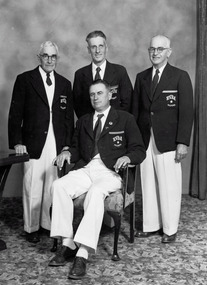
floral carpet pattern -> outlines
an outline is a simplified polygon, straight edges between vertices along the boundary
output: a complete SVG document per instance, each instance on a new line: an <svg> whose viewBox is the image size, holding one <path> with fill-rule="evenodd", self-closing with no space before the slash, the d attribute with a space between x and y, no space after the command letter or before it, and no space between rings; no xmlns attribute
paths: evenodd
<svg viewBox="0 0 207 285"><path fill-rule="evenodd" d="M27 284L28 285L51 285L55 284L60 285L70 284L99 285L103 284L112 285L118 284L129 285L146 285L150 284L157 285L196 285L207 284L207 200L202 201L183 194L181 216L178 234L176 242L171 244L161 244L161 236L155 236L145 239L141 239L135 238L134 244L130 244L127 239L129 235L129 229L128 222L129 214L126 212L122 222L121 232L119 240L119 253L121 260L117 262L111 261L111 256L113 244L113 230L103 226L96 255L90 255L87 266L87 274L84 279L75 281L67 279L70 263L63 267L49 267L48 262L54 255L50 250L52 246L52 240L43 230L41 236L41 241L35 245L26 241L23 230L22 209L22 203L21 198L3 198L0 202L0 238L4 240L7 245L7 249L0 251L0 284L11 285ZM140 227L142 218L141 209L141 196L137 196L137 207L136 219L138 228Z"/></svg>

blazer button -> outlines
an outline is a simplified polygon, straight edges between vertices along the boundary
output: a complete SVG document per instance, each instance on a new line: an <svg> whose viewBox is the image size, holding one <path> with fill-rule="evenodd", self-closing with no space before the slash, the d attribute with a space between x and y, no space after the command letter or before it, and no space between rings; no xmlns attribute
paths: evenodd
<svg viewBox="0 0 207 285"><path fill-rule="evenodd" d="M151 115L154 115L154 112L151 112Z"/></svg>
<svg viewBox="0 0 207 285"><path fill-rule="evenodd" d="M44 134L47 134L49 132L45 131Z"/></svg>

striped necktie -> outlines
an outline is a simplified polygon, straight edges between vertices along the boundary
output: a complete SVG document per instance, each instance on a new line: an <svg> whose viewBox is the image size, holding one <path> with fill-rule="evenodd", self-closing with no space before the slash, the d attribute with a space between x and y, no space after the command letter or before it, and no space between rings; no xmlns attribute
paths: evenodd
<svg viewBox="0 0 207 285"><path fill-rule="evenodd" d="M157 86L159 78L159 71L160 73L159 69L156 69L156 72L153 78L152 83L151 93L151 97L152 99Z"/></svg>
<svg viewBox="0 0 207 285"><path fill-rule="evenodd" d="M100 73L98 73L102 70L101 69L100 67L97 67L96 70L95 80L101 79Z"/></svg>
<svg viewBox="0 0 207 285"><path fill-rule="evenodd" d="M45 74L47 75L46 82L49 87L50 85L51 87L52 83L50 76L50 73Z"/></svg>
<svg viewBox="0 0 207 285"><path fill-rule="evenodd" d="M104 115L105 114L98 114L97 117L98 118L95 125L94 130L94 138L95 140L94 149L92 157L93 157L98 154L99 150L98 152L98 143L97 145L101 132L102 128L102 124L101 119Z"/></svg>

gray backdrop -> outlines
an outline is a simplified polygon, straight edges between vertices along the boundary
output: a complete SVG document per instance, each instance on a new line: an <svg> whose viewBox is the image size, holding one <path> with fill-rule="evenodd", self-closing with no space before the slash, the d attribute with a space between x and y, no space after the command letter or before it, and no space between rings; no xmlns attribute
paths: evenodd
<svg viewBox="0 0 207 285"><path fill-rule="evenodd" d="M165 34L171 38L173 51L169 62L188 71L194 86L195 78L196 50L196 1L192 0L108 0L101 1L92 0L0 0L0 108L0 151L8 149L7 128L7 120L13 85L17 75L27 70L32 69L38 64L37 55L41 42L48 40L53 40L59 45L61 58L56 70L73 82L74 72L79 68L89 63L90 58L87 52L85 38L88 33L96 29L103 30L107 36L109 49L108 60L124 65L127 69L133 84L137 73L150 66L147 50L150 38L157 34ZM20 165L13 165L5 189L4 196L17 196L21 195L22 170ZM183 165L183 193L188 193L191 156L191 148L190 153Z"/></svg>

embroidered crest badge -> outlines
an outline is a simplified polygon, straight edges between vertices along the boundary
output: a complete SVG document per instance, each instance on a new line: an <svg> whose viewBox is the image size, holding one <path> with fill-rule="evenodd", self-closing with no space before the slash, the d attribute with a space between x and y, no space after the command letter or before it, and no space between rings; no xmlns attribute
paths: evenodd
<svg viewBox="0 0 207 285"><path fill-rule="evenodd" d="M115 135L117 136L113 137L113 143L115 147L119 147L122 146L123 138L121 135Z"/></svg>
<svg viewBox="0 0 207 285"><path fill-rule="evenodd" d="M110 91L112 93L112 97L111 100L113 100L117 98L117 95L116 95L118 92L118 87L120 86L116 85L115 86L111 86Z"/></svg>
<svg viewBox="0 0 207 285"><path fill-rule="evenodd" d="M64 95L60 95L60 108L62 109L66 109L67 103L67 96Z"/></svg>
<svg viewBox="0 0 207 285"><path fill-rule="evenodd" d="M166 96L167 106L170 107L175 107L176 105L176 96L171 94Z"/></svg>

